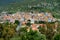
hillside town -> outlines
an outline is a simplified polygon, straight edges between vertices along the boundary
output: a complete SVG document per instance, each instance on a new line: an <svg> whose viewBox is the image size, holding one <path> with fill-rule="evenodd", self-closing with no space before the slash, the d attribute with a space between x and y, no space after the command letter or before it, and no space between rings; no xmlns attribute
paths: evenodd
<svg viewBox="0 0 60 40"><path fill-rule="evenodd" d="M40 21L51 22L55 22L56 20L57 19L52 16L52 13L45 12L47 13L42 12L38 13L40 12L35 13L27 12L17 12L13 14L5 14L4 12L3 16L0 17L1 18L0 21L2 18L3 21L7 21L8 20L10 22L14 23L16 19L17 20L21 22L22 21L23 22L27 22L27 20L31 20L31 23L34 23L34 21Z"/></svg>

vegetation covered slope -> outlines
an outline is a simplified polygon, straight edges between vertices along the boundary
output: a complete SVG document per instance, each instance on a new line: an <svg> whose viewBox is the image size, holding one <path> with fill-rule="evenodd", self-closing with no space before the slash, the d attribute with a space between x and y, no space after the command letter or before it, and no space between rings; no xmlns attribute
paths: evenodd
<svg viewBox="0 0 60 40"><path fill-rule="evenodd" d="M5 11L11 11L11 12L15 12L19 10L19 11L31 11L31 10L34 10L35 11L36 10L36 11L50 11L50 12L53 12L53 15L55 15L58 18L60 16L59 14L60 13L60 0L11 0L9 1L9 0L7 0L5 1L5 5L2 6L0 6L0 11L5 10ZM0 3L1 5L3 4ZM2 2L4 1L4 0ZM0 2L1 2L1 1Z"/></svg>

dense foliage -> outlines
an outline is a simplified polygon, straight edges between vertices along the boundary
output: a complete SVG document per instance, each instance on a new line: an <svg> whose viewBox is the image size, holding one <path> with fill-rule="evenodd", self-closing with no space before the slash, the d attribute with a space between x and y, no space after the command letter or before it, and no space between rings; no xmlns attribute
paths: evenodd
<svg viewBox="0 0 60 40"><path fill-rule="evenodd" d="M20 40L46 40L46 36L40 33L41 32L33 31L32 29L28 29L30 30L28 33L27 27L23 27L25 28L21 28L19 32L20 32L19 35L21 35L17 38L13 38L10 40L15 40L13 39Z"/></svg>
<svg viewBox="0 0 60 40"><path fill-rule="evenodd" d="M57 32L54 36L53 40L60 40L60 34L58 33Z"/></svg>
<svg viewBox="0 0 60 40"><path fill-rule="evenodd" d="M20 27L19 31L16 32L16 29L17 25L12 23L7 22L5 23L0 23L0 40L60 40L60 36L59 31L60 33L59 25L58 28L55 29L57 31L54 31L54 27L54 23L43 23L47 25L45 26L40 26L39 25L38 30L33 30L32 27L28 27L28 25L27 25L24 27ZM27 22L27 24L28 24L28 23ZM30 26L30 25L29 24L29 26Z"/></svg>
<svg viewBox="0 0 60 40"><path fill-rule="evenodd" d="M15 33L15 29L17 25L16 24L8 23L0 23L0 39L3 38L4 40L8 40L12 37L13 37L16 32Z"/></svg>

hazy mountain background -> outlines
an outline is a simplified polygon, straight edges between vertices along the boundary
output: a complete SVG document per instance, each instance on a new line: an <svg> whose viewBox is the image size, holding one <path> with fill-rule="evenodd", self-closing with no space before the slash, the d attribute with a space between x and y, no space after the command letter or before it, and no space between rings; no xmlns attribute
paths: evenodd
<svg viewBox="0 0 60 40"><path fill-rule="evenodd" d="M18 2L22 2L24 0L0 0L0 6L9 5L7 4Z"/></svg>

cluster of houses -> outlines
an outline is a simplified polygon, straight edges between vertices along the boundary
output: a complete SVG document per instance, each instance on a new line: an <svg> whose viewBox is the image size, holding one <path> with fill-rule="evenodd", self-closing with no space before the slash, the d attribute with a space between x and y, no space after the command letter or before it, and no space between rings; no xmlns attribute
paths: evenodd
<svg viewBox="0 0 60 40"><path fill-rule="evenodd" d="M3 21L9 20L7 21L14 23L16 19L17 20L21 22L27 22L27 20L31 20L31 23L34 23L34 21L40 21L51 22L55 22L56 20L57 19L53 17L51 13L45 12L47 13L42 12L38 13L40 12L35 13L27 12L17 12L13 14L5 14L1 17L3 18L0 17Z"/></svg>

